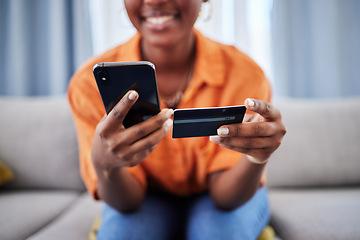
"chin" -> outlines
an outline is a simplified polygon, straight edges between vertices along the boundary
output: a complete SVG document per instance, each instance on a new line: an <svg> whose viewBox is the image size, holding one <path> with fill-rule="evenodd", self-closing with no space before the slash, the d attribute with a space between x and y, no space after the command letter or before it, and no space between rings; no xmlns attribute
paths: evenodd
<svg viewBox="0 0 360 240"><path fill-rule="evenodd" d="M144 35L147 37L145 37L142 35L144 37L144 41L148 44L154 47L163 48L168 48L173 47L177 45L182 41L180 37L176 36L174 36L174 34L169 33L165 34L161 33L163 34L150 34Z"/></svg>

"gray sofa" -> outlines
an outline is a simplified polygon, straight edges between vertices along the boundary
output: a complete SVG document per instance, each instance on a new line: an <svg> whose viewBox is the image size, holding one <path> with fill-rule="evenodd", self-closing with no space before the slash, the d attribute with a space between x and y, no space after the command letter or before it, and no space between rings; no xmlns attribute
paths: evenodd
<svg viewBox="0 0 360 240"><path fill-rule="evenodd" d="M288 132L281 147L273 156L268 165L268 183L272 216L271 223L279 239L289 240L294 239L360 239L360 140L360 98L329 101L287 100L276 101L276 105L281 109ZM57 97L41 97L20 99L0 97L0 161L4 162L13 172L15 177L13 181L0 187L0 240L25 239L38 240L74 239L78 240L87 239L94 219L100 213L102 203L93 201L86 192L79 175L78 154L75 131L70 112L65 96Z"/></svg>
<svg viewBox="0 0 360 240"><path fill-rule="evenodd" d="M273 154L268 166L268 186L270 190L270 200L272 217L271 222L278 235L285 239L297 240L326 239L330 240L360 239L360 97L332 100L295 100L283 99L274 102L281 109L284 123L288 131L280 148Z"/></svg>
<svg viewBox="0 0 360 240"><path fill-rule="evenodd" d="M101 203L93 201L86 192L79 173L77 140L75 130L67 100L64 96L57 97L44 97L17 99L0 97L0 159L14 172L14 180L0 188L0 240L15 240L19 239L44 240L68 239L76 240L87 239L89 231L96 215L100 212Z"/></svg>

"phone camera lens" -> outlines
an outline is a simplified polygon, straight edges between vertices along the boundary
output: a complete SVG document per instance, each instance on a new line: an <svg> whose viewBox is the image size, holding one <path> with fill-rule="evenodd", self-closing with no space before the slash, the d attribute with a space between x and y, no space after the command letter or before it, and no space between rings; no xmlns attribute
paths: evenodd
<svg viewBox="0 0 360 240"><path fill-rule="evenodd" d="M110 80L109 76L107 72L102 70L103 71L99 71L97 75L98 75L98 79L99 79L102 85L108 85L110 81Z"/></svg>

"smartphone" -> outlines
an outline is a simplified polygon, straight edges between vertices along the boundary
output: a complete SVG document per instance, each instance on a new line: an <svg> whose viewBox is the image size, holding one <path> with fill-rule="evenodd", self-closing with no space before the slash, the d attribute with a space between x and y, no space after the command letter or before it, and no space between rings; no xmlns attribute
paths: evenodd
<svg viewBox="0 0 360 240"><path fill-rule="evenodd" d="M172 137L175 138L198 137L217 135L217 129L223 125L227 125L242 122L247 108L243 105L239 105L237 106L218 107L208 108L200 108L178 109L174 110L173 121L173 126Z"/></svg>
<svg viewBox="0 0 360 240"><path fill-rule="evenodd" d="M134 90L138 92L139 98L129 111L123 122L124 127L127 128L146 120L159 113L160 112L160 108L155 71L155 66L151 62L143 61L138 61L136 62L104 62L95 64L93 68L93 72L102 101L107 114L109 114L112 109L129 90Z"/></svg>

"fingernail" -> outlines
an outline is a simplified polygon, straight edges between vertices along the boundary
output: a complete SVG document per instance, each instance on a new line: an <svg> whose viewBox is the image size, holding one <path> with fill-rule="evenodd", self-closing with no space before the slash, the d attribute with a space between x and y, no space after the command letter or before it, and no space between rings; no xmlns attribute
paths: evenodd
<svg viewBox="0 0 360 240"><path fill-rule="evenodd" d="M137 92L136 91L132 91L129 95L128 98L131 100L135 100L137 96Z"/></svg>
<svg viewBox="0 0 360 240"><path fill-rule="evenodd" d="M248 98L247 100L246 98L246 104L251 107L255 106L255 102L252 100Z"/></svg>
<svg viewBox="0 0 360 240"><path fill-rule="evenodd" d="M168 109L165 115L166 118L168 118L172 116L174 112L174 110L172 109Z"/></svg>
<svg viewBox="0 0 360 240"><path fill-rule="evenodd" d="M217 129L217 134L220 136L224 135L228 135L229 133L229 129L226 127L221 128Z"/></svg>
<svg viewBox="0 0 360 240"><path fill-rule="evenodd" d="M220 136L211 136L210 135L209 140L213 142L218 143L220 142L221 138Z"/></svg>
<svg viewBox="0 0 360 240"><path fill-rule="evenodd" d="M169 119L165 121L164 126L166 132L167 132L173 123L174 122L170 119Z"/></svg>

